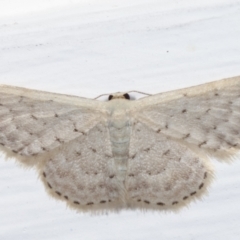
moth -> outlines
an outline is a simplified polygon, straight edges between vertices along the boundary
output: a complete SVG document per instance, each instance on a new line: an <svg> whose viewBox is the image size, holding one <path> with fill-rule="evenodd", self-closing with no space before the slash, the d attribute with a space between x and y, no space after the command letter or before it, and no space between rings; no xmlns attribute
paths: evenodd
<svg viewBox="0 0 240 240"><path fill-rule="evenodd" d="M176 210L203 196L207 191L213 177L213 170L209 157L214 157L226 161L236 154L240 147L240 76L184 89L157 94L132 101L127 93L117 93L109 96L109 101L104 102L80 97L51 93L4 85L0 85L0 150L8 157L13 158L25 165L36 168L47 191L51 196L64 201L71 207L80 211L100 212L119 211L123 209L162 210Z"/></svg>

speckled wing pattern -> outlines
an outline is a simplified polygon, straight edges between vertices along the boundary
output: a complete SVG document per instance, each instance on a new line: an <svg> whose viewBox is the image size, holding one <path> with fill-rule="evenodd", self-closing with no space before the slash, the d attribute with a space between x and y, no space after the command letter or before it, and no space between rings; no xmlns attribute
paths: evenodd
<svg viewBox="0 0 240 240"><path fill-rule="evenodd" d="M127 185L129 200L134 207L149 208L176 209L188 204L192 200L201 197L207 190L213 176L213 169L208 158L210 156L216 157L220 160L229 160L240 148L240 77L237 77L185 89L160 94L145 98L137 101L132 133L130 144Z"/></svg>
<svg viewBox="0 0 240 240"><path fill-rule="evenodd" d="M239 149L240 131L239 127L240 119L240 77L235 77L237 78L228 79L181 90L153 96L151 101L155 102L155 104L145 104L144 110L139 113L138 117L144 120L145 124L152 126L156 131L181 142L181 143L188 144L211 155L218 156L220 159L229 156Z"/></svg>
<svg viewBox="0 0 240 240"><path fill-rule="evenodd" d="M14 157L27 166L35 166L38 168L41 180L43 181L47 191L50 195L56 198L67 201L68 206L86 211L89 207L93 210L100 210L104 204L104 209L112 208L117 209L119 205L119 201L121 190L117 181L114 177L115 172L110 140L105 121L104 114L98 111L103 103L70 96L61 95L7 86L0 87L0 149L9 157Z"/></svg>
<svg viewBox="0 0 240 240"><path fill-rule="evenodd" d="M113 157L111 151L111 147L107 130L103 123L97 123L86 135L82 135L71 141L55 151L49 153L47 161L41 170L41 177L49 193L54 197L66 200L71 207L80 209L84 211L89 209L93 212L102 208L107 209L117 209L121 204L120 194L121 192L120 185L115 177L116 173Z"/></svg>
<svg viewBox="0 0 240 240"><path fill-rule="evenodd" d="M163 209L161 210L177 209L197 197L200 197L211 179L212 169L209 163L207 163L204 157L201 158L196 152L192 151L187 147L161 133L156 132L140 122L136 122L133 127L133 132L130 143L130 156L128 166L127 189L129 202L133 208L152 209Z"/></svg>
<svg viewBox="0 0 240 240"><path fill-rule="evenodd" d="M94 118L96 120L97 114L84 109L79 110L78 108L67 104L57 103L52 100L42 101L38 101L22 96L17 96L5 93L1 93L0 100L0 114L1 118L0 127L0 143L3 147L5 146L14 153L25 156L33 156L38 154L42 154L47 151L58 147L62 144L76 138L84 133L84 126L78 126L78 121L83 122L94 122Z"/></svg>
<svg viewBox="0 0 240 240"><path fill-rule="evenodd" d="M48 193L53 197L66 201L70 207L78 210L96 212L118 211L124 208L159 210L175 210L202 196L207 191L213 175L213 170L210 163L209 156L213 156L225 160L230 159L240 148L239 142L240 136L239 124L240 120L240 77L235 77L198 86L146 97L135 101L131 101L117 97L109 102L105 102L66 95L56 94L8 86L0 86L0 150L4 152L6 156L15 158L27 166L33 166L37 168Z"/></svg>

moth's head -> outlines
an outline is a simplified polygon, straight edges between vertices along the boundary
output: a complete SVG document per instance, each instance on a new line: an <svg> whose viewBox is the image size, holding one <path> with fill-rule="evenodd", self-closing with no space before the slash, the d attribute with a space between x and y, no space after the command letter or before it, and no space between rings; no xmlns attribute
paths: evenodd
<svg viewBox="0 0 240 240"><path fill-rule="evenodd" d="M119 99L123 99L130 100L130 95L127 93L117 92L119 93L115 93L108 96L108 100L111 101L109 100Z"/></svg>
<svg viewBox="0 0 240 240"><path fill-rule="evenodd" d="M132 95L128 94L132 92L139 94L146 95L151 95L149 94L137 91L128 91L127 93L125 92L119 92L112 94L104 94L100 95L94 99L97 99L104 96L104 97L108 96L108 101L113 100L119 99L124 100L135 100L139 98L135 98L137 97L131 94ZM103 100L106 101L106 98Z"/></svg>

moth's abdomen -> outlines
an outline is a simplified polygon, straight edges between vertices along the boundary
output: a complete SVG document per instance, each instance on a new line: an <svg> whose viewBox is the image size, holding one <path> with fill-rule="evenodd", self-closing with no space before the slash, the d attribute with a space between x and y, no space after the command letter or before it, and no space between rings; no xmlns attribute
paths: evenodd
<svg viewBox="0 0 240 240"><path fill-rule="evenodd" d="M114 158L114 162L119 180L123 186L121 187L125 188L124 183L126 175L127 168L128 162L129 144L130 138L130 123L129 119L125 116L121 118L112 116L112 117L108 124L109 128L110 139L112 148L112 153Z"/></svg>

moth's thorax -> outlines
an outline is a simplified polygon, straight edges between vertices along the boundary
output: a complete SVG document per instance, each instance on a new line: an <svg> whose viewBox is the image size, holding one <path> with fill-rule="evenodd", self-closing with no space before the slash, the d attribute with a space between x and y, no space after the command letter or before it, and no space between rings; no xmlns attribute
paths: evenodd
<svg viewBox="0 0 240 240"><path fill-rule="evenodd" d="M122 113L129 111L132 106L133 106L134 102L135 101L130 101L126 99L114 99L105 103L106 105L105 104L107 111L111 114L120 114L122 111Z"/></svg>

